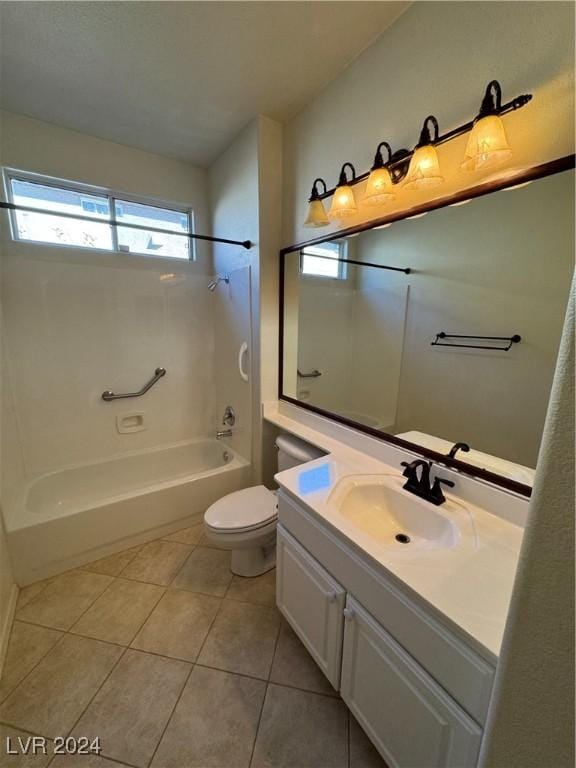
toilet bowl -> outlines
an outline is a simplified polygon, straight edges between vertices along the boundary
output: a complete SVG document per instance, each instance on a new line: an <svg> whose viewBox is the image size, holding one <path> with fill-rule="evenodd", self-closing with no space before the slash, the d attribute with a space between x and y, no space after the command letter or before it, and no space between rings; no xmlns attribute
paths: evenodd
<svg viewBox="0 0 576 768"><path fill-rule="evenodd" d="M247 577L258 576L272 569L276 562L277 497L275 492L262 485L258 485L228 494L210 506L204 516L204 523L207 539L216 546L231 550L231 569L234 574ZM276 440L276 447L278 451L278 470L282 471L322 456L323 452L298 438L282 434Z"/></svg>

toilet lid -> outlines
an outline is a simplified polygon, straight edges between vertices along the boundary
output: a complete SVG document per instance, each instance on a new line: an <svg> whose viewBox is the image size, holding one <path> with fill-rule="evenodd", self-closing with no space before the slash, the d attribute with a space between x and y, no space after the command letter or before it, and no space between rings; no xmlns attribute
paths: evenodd
<svg viewBox="0 0 576 768"><path fill-rule="evenodd" d="M263 485L259 485L231 493L217 501L209 507L204 516L205 523L212 528L218 530L239 531L247 529L254 529L265 525L277 518L277 496Z"/></svg>

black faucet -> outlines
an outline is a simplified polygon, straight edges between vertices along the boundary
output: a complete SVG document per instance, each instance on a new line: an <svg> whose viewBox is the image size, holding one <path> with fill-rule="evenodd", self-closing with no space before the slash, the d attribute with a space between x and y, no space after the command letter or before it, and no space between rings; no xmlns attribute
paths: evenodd
<svg viewBox="0 0 576 768"><path fill-rule="evenodd" d="M430 471L432 467L432 463L421 459L417 459L409 463L405 462L400 463L404 468L403 476L407 478L407 482L403 486L404 489L437 506L443 504L446 500L442 490L441 485L443 484L449 487L455 487L452 481L437 476L431 484ZM419 477L418 473L418 467L422 469Z"/></svg>
<svg viewBox="0 0 576 768"><path fill-rule="evenodd" d="M448 454L449 458L455 458L458 451L461 450L464 452L470 452L470 447L467 443L463 442L458 442L453 445Z"/></svg>

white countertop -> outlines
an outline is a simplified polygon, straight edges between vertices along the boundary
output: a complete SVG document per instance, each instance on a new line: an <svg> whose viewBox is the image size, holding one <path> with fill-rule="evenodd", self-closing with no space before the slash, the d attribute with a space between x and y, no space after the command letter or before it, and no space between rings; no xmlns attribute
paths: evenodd
<svg viewBox="0 0 576 768"><path fill-rule="evenodd" d="M277 483L329 528L367 554L370 561L396 577L445 618L460 633L469 638L495 660L499 655L523 534L522 527L458 494L445 493L446 497L464 504L468 511L471 525L468 530L466 546L458 546L451 549L409 550L396 551L384 546L341 515L329 497L340 480L351 475L391 475L400 478L399 463L388 463L360 451L277 412L269 413L265 418L329 452L327 456L275 475ZM303 488L301 481L303 473L320 466L328 467L322 487L317 490ZM502 498L498 497L496 507L502 507ZM448 476L449 472L439 469L441 476ZM469 534L473 530L473 547Z"/></svg>

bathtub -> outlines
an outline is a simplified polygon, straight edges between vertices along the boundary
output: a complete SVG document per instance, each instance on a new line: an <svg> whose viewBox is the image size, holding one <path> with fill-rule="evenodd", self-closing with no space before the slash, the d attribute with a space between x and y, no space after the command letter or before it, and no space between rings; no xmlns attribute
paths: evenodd
<svg viewBox="0 0 576 768"><path fill-rule="evenodd" d="M194 440L186 443L120 456L110 460L76 466L44 474L23 484L8 503L6 510L6 527L17 582L22 586L155 538L200 521L206 508L221 496L250 485L250 464L217 440Z"/></svg>

